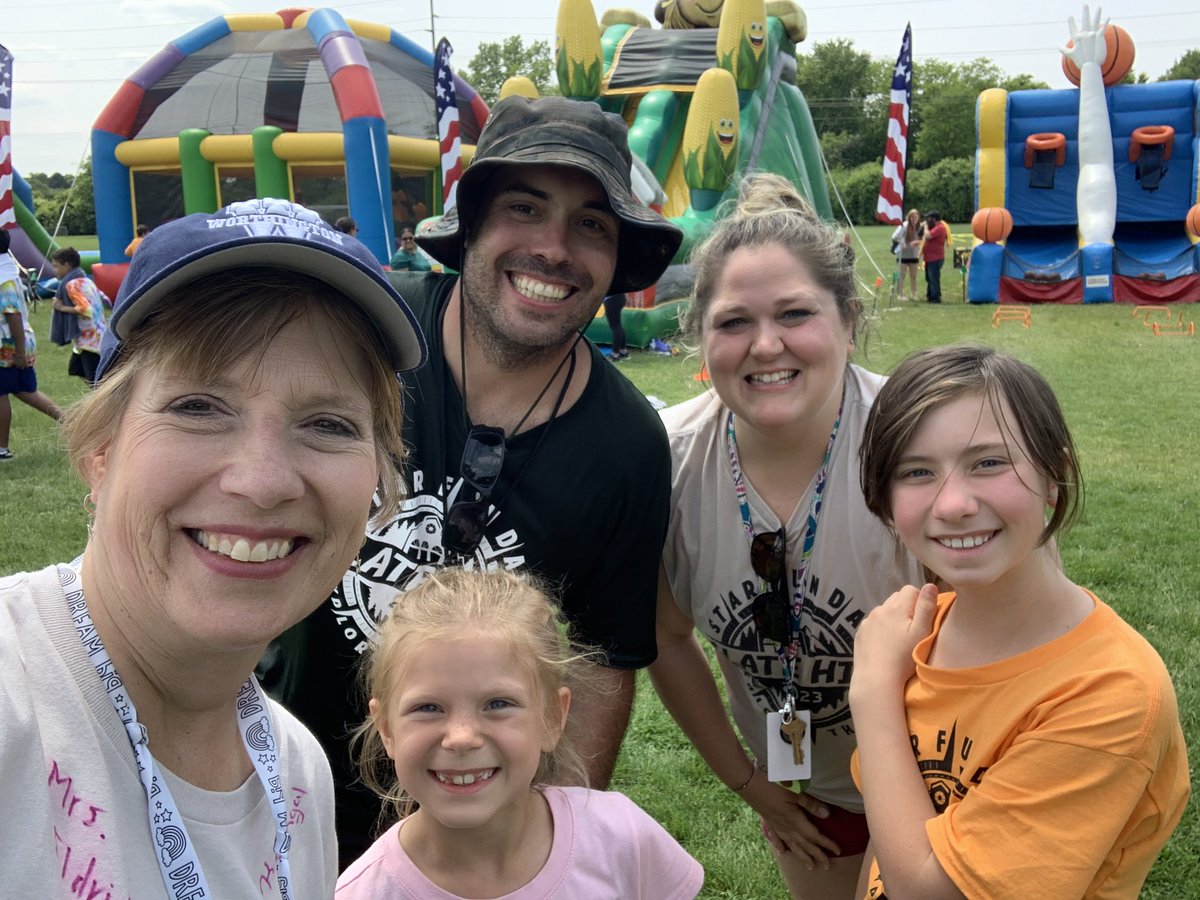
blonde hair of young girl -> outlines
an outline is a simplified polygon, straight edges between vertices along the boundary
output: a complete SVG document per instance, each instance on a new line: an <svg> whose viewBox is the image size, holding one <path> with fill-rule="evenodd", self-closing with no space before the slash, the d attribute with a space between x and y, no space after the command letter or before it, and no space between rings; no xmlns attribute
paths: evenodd
<svg viewBox="0 0 1200 900"><path fill-rule="evenodd" d="M449 568L436 571L414 589L400 595L385 618L360 670L362 688L381 710L387 710L411 653L432 643L481 634L506 646L527 670L536 693L542 698L542 722L549 732L559 729L561 715L560 688L579 685L581 676L579 663L594 660L572 648L556 607L535 580L503 571L484 571ZM397 782L394 765L388 755L376 719L372 715L355 731L350 748L359 765L361 781L384 801L383 817L401 818L413 812L416 805ZM533 783L587 783L585 766L566 731L551 752L544 751Z"/></svg>

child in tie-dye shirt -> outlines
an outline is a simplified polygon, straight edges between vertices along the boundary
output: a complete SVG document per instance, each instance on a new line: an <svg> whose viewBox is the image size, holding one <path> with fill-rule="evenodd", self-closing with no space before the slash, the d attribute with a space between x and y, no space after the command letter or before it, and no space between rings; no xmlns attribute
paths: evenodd
<svg viewBox="0 0 1200 900"><path fill-rule="evenodd" d="M90 385L94 385L96 371L100 358L101 341L106 330L106 326L101 292L80 267L80 256L74 248L64 247L55 252L52 257L52 266L60 282L54 301L54 309L60 313L73 314L79 317L80 332L74 341L74 349L68 370L69 374L81 377Z"/></svg>

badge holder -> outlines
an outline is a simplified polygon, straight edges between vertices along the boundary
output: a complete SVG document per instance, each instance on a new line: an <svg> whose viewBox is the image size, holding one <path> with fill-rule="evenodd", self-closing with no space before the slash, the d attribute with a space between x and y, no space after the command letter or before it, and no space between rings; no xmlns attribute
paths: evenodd
<svg viewBox="0 0 1200 900"><path fill-rule="evenodd" d="M766 717L767 739L767 769L768 779L773 782L811 780L811 717L808 710L795 710L794 698L789 696L782 711L768 713Z"/></svg>

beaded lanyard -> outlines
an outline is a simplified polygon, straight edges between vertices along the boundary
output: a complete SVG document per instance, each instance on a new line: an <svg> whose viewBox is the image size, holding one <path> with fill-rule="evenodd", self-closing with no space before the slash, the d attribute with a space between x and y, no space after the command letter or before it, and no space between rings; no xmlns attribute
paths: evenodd
<svg viewBox="0 0 1200 900"><path fill-rule="evenodd" d="M817 473L814 491L807 514L801 555L797 568L798 577L789 608L789 640L786 645L780 645L777 652L784 678L786 700L784 710L788 717L795 709L796 691L794 681L795 661L798 655L801 624L800 616L807 571L815 542L830 459L842 416L842 405L839 410L829 438L821 465ZM727 420L727 433L731 472L742 521L749 543L753 543L755 533L742 472L738 455L733 414L730 410Z"/></svg>
<svg viewBox="0 0 1200 900"><path fill-rule="evenodd" d="M198 900L215 900L201 869L200 863L177 806L148 746L148 732L138 720L136 711L90 617L78 572L67 566L59 565L58 573L77 632L125 729L133 751L146 797L148 821L163 882L172 897L183 883L189 887L188 897ZM283 900L290 900L288 812L280 780L277 742L273 733L265 699L252 675L238 692L238 726L248 755L271 803L276 823L274 850L277 861L276 878Z"/></svg>

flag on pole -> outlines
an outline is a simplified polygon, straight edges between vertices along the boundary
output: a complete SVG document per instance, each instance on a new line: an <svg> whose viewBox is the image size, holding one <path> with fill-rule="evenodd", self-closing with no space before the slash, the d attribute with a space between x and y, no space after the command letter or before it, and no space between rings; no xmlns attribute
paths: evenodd
<svg viewBox="0 0 1200 900"><path fill-rule="evenodd" d="M14 182L11 147L11 119L13 72L13 56L5 47L0 46L0 228L11 229L16 227L15 213L13 199L13 186Z"/></svg>
<svg viewBox="0 0 1200 900"><path fill-rule="evenodd" d="M462 172L459 116L450 59L452 47L444 37L437 46L435 56L435 99L437 116L443 192L443 211L448 210L456 204L457 184Z"/></svg>
<svg viewBox="0 0 1200 900"><path fill-rule="evenodd" d="M883 223L898 224L904 219L903 205L907 143L911 102L912 59L911 22L906 28L901 48L893 74L890 97L887 138L879 196L877 206L876 219Z"/></svg>

